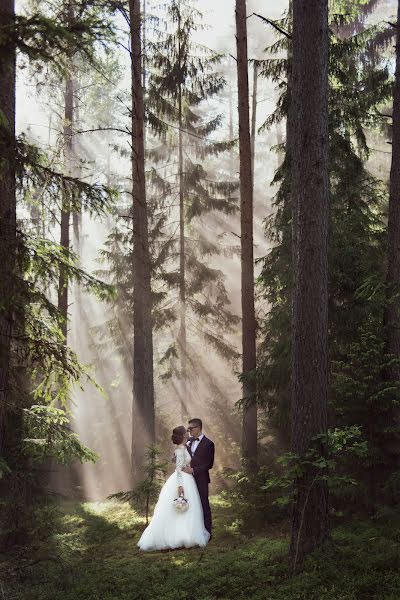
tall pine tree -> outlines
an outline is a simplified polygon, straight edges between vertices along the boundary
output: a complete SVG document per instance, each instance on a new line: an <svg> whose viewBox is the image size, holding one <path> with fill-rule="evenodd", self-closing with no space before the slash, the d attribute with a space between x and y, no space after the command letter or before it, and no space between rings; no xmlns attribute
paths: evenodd
<svg viewBox="0 0 400 600"><path fill-rule="evenodd" d="M396 63L393 96L392 129L392 154L389 190L388 239L388 263L386 280L387 290L385 317L385 329L387 349L388 354L394 359L387 371L388 379L398 386L400 382L400 301L399 297L400 291L400 2L398 2L398 8L396 30ZM395 458L395 467L400 468L400 450L398 441L400 437L400 408L395 404L390 411L389 426L392 430L392 447L389 451Z"/></svg>
<svg viewBox="0 0 400 600"><path fill-rule="evenodd" d="M16 200L15 168L16 147L15 124L16 84L16 47L14 39L14 30L15 8L13 0L8 0L0 5L0 28L2 32L0 43L0 253L2 268L0 280L0 457L3 461L0 465L0 470L4 467L11 440L10 436L14 435L12 422L13 404L11 393L10 367L13 313L13 292L15 284L16 250L17 243L16 222Z"/></svg>
<svg viewBox="0 0 400 600"><path fill-rule="evenodd" d="M293 0L293 81L292 86L294 135L293 140L293 261L294 281L293 304L292 435L292 452L304 460L310 449L323 456L325 450L322 442L315 439L317 435L325 434L327 429L328 370L328 114L328 0L311 0L306 4L300 0ZM307 460L302 466L302 472L295 481L291 539L291 554L295 564L324 542L329 536L327 483L320 476L319 469Z"/></svg>
<svg viewBox="0 0 400 600"><path fill-rule="evenodd" d="M215 69L221 57L193 41L194 32L201 28L201 14L186 0L173 0L167 11L167 35L161 29L159 40L153 44L153 56L148 88L149 122L151 130L161 138L162 148L155 146L148 152L155 165L160 184L169 190L170 222L176 219L179 225L177 239L171 222L171 238L176 239L176 246L171 246L166 258L170 261L177 257L179 263L165 277L165 284L178 287L179 298L177 311L179 329L176 339L167 351L172 356L179 356L179 370L175 372L180 381L179 394L182 418L188 415L191 392L186 383L196 363L190 359L188 326L193 331L203 328L203 337L220 353L230 358L236 355L235 349L221 336L221 323L225 325L228 332L236 325L237 319L226 307L228 300L221 271L208 265L207 258L219 253L218 245L199 229L207 230L205 220L208 213L220 211L229 214L236 211L236 200L232 195L238 184L234 181L224 181L213 177L205 167L206 159L230 148L233 143L214 141L211 137L221 124L221 114L206 120L202 111L205 100L211 102L223 88L225 81ZM176 211L171 201L175 194L178 206ZM163 170L159 168L166 162L170 165Z"/></svg>
<svg viewBox="0 0 400 600"><path fill-rule="evenodd" d="M131 49L132 99L132 202L133 250L133 399L132 422L132 464L134 481L137 481L137 469L143 466L146 446L155 442L154 382L153 361L153 334L151 276L151 260L149 246L149 222L146 195L144 134L144 123L142 42L140 0L130 0L129 7Z"/></svg>
<svg viewBox="0 0 400 600"><path fill-rule="evenodd" d="M255 370L256 366L256 330L254 286L253 223L253 182L254 154L254 136L252 153L249 120L249 96L248 73L247 40L247 25L246 4L245 0L236 0L236 9L237 71L238 79L239 133L240 167L240 201L241 223L241 291L242 313L242 346L243 412L242 451L249 470L255 471L257 463L257 415ZM255 117L255 102L253 108L253 117ZM256 82L257 73L255 68L254 77Z"/></svg>

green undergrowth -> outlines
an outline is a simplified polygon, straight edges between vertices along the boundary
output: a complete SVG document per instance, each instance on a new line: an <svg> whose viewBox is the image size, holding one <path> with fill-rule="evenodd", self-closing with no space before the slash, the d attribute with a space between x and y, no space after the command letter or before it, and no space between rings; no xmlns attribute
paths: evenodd
<svg viewBox="0 0 400 600"><path fill-rule="evenodd" d="M147 553L139 552L136 545L144 526L143 520L129 505L112 502L77 504L63 503L55 528L45 542L38 542L0 560L0 599L13 600L300 600L400 600L400 547L399 542L400 516L392 513L383 515L379 520L357 521L334 527L332 541L310 558L299 572L293 576L287 559L288 543L288 524L272 527L246 536L241 532L232 505L216 496L213 500L215 528L212 541L205 550L196 549Z"/></svg>

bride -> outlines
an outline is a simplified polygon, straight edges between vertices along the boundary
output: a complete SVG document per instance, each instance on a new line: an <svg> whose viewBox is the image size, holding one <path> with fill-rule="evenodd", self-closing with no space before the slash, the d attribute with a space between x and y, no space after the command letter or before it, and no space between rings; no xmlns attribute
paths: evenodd
<svg viewBox="0 0 400 600"><path fill-rule="evenodd" d="M204 526L203 511L197 486L193 475L181 471L184 466L190 465L191 457L185 444L188 439L185 426L180 426L173 429L171 440L176 446L174 453L176 464L175 472L167 479L161 491L155 508L153 517L150 523L143 533L138 543L140 550L149 551L154 550L173 549L183 547L206 546L210 535Z"/></svg>

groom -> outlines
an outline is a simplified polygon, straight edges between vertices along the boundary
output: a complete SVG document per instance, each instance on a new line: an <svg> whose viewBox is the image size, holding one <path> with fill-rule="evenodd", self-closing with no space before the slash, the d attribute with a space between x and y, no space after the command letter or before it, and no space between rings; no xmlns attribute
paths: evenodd
<svg viewBox="0 0 400 600"><path fill-rule="evenodd" d="M210 481L209 470L213 467L215 450L214 443L203 434L202 429L202 420L195 418L189 421L188 431L191 436L187 443L188 450L192 458L191 462L191 466L183 467L183 471L194 476L198 488L204 515L204 524L211 537L212 520L209 499L209 485Z"/></svg>

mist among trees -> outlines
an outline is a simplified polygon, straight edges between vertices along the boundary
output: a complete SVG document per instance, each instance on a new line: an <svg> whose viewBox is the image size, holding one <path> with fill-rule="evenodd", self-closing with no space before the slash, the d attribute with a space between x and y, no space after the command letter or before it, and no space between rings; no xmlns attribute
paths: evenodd
<svg viewBox="0 0 400 600"><path fill-rule="evenodd" d="M9 600L186 599L308 599L397 598L400 594L398 534L400 485L400 8L398 0L218 0L95 0L2 0L0 7L0 593ZM174 469L171 431L195 418L203 419L204 432L216 445L209 492L215 530L207 547L140 554L136 542L151 519L161 487Z"/></svg>

